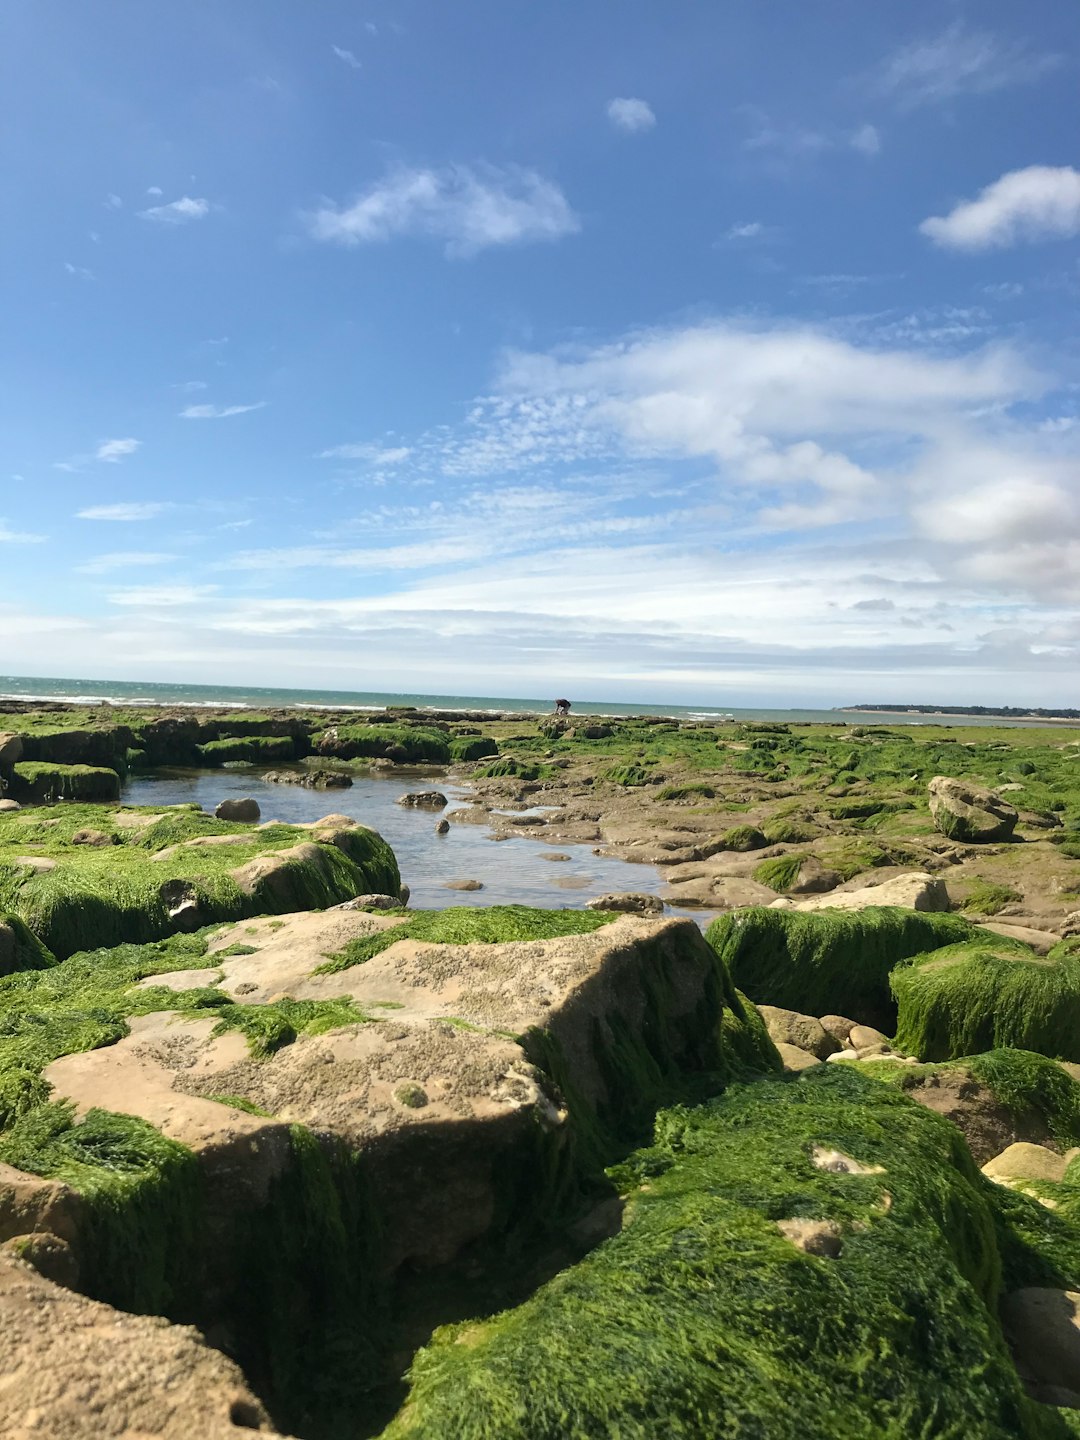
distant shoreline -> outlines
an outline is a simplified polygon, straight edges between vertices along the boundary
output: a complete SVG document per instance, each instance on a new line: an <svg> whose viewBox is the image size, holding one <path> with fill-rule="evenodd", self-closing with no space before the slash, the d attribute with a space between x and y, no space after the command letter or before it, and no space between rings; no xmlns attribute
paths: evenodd
<svg viewBox="0 0 1080 1440"><path fill-rule="evenodd" d="M890 718L915 715L933 719L948 719L962 722L976 720L983 724L996 718L1006 723L1020 721L1037 724L1080 726L1080 715L1043 715L1030 712L1016 713L1003 713L984 706L974 713L962 711L939 710L913 706L882 709L866 706L845 706L837 708L838 713L869 715Z"/></svg>

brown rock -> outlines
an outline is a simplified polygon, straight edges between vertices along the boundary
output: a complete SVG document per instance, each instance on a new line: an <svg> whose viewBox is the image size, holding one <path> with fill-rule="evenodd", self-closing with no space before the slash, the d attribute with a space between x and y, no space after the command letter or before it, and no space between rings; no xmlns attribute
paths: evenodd
<svg viewBox="0 0 1080 1440"><path fill-rule="evenodd" d="M1018 1367L1025 1378L1037 1384L1059 1387L1071 1391L1080 1391L1080 1294L1071 1291L1032 1287L1014 1291L1003 1298L999 1309L1004 1329Z"/></svg>
<svg viewBox="0 0 1080 1440"><path fill-rule="evenodd" d="M1064 1177L1068 1162L1066 1157L1043 1146L1026 1142L1016 1142L984 1164L981 1170L987 1177L999 1183L1014 1186L1028 1180L1060 1182Z"/></svg>
<svg viewBox="0 0 1080 1440"><path fill-rule="evenodd" d="M841 1228L835 1220L795 1219L776 1221L777 1227L790 1242L806 1253L823 1258L838 1258L842 1251Z"/></svg>
<svg viewBox="0 0 1080 1440"><path fill-rule="evenodd" d="M84 828L73 833L72 840L72 845L83 845L97 847L108 847L114 843L114 837L99 830L90 828Z"/></svg>
<svg viewBox="0 0 1080 1440"><path fill-rule="evenodd" d="M399 797L396 802L398 805L409 808L438 809L444 808L448 803L447 797L436 789L417 792L409 792Z"/></svg>
<svg viewBox="0 0 1080 1440"><path fill-rule="evenodd" d="M125 1314L56 1285L11 1256L0 1256L0 1434L16 1440L101 1440L105 1435L125 1440L233 1440L254 1430L266 1435L280 1435L234 1363L206 1344L195 1328L170 1325L160 1318Z"/></svg>
<svg viewBox="0 0 1080 1440"><path fill-rule="evenodd" d="M991 790L952 777L936 776L929 782L929 806L936 828L950 839L958 842L980 844L1008 839L1017 824L1017 810Z"/></svg>
<svg viewBox="0 0 1080 1440"><path fill-rule="evenodd" d="M1046 954L1062 937L1056 934L1027 926L993 920L980 923L977 928L1002 936L1018 940L1029 945L1039 954Z"/></svg>
<svg viewBox="0 0 1080 1440"><path fill-rule="evenodd" d="M859 910L875 906L897 906L925 912L944 912L951 909L951 901L943 880L926 872L910 872L861 889L835 892L794 902L793 908L800 911L813 911L823 909Z"/></svg>
<svg viewBox="0 0 1080 1440"><path fill-rule="evenodd" d="M0 1241L36 1232L49 1232L70 1243L76 1242L82 1206L81 1196L60 1181L47 1179L20 1171L0 1162Z"/></svg>
<svg viewBox="0 0 1080 1440"><path fill-rule="evenodd" d="M838 1015L827 1015L820 1018L820 1023L823 1029L837 1041L839 1045L846 1047L851 1030L857 1022Z"/></svg>
<svg viewBox="0 0 1080 1440"><path fill-rule="evenodd" d="M465 878L467 879L454 879L444 882L443 888L450 890L466 892L474 892L484 889L484 884L480 880Z"/></svg>
<svg viewBox="0 0 1080 1440"><path fill-rule="evenodd" d="M822 1062L812 1053L790 1044L780 1042L775 1045L782 1061L785 1072L796 1073L817 1066Z"/></svg>
<svg viewBox="0 0 1080 1440"><path fill-rule="evenodd" d="M850 1046L860 1052L873 1047L889 1045L888 1037L873 1026L857 1024L850 1029L847 1039Z"/></svg>
<svg viewBox="0 0 1080 1440"><path fill-rule="evenodd" d="M757 1008L763 1020L770 1038L777 1044L786 1044L808 1052L822 1061L841 1047L837 1041L816 1018L778 1007L758 1004Z"/></svg>
<svg viewBox="0 0 1080 1440"><path fill-rule="evenodd" d="M663 913L663 901L657 897L644 893L627 893L604 894L586 902L586 909L649 915L658 915Z"/></svg>

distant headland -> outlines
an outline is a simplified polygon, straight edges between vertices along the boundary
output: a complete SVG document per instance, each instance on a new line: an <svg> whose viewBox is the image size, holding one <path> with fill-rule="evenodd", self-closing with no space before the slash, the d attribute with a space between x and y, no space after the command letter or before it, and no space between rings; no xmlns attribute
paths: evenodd
<svg viewBox="0 0 1080 1440"><path fill-rule="evenodd" d="M1024 719L1035 719L1070 722L1080 720L1080 710L1069 708L1054 708L968 705L880 704L860 704L838 708L846 713L890 714L899 713L923 714L945 718L964 717L994 717L1011 720Z"/></svg>

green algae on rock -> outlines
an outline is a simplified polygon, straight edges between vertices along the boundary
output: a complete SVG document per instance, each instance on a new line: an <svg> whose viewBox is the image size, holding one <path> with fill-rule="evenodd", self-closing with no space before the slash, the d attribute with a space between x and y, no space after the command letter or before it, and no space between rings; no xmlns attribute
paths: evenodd
<svg viewBox="0 0 1080 1440"><path fill-rule="evenodd" d="M39 803L58 800L90 802L99 801L118 801L120 796L120 776L115 769L80 764L68 765L47 761L21 761L13 767L12 792L15 798Z"/></svg>
<svg viewBox="0 0 1080 1440"><path fill-rule="evenodd" d="M995 1315L1001 1272L996 1195L977 1172L956 1129L901 1095L844 1067L822 1067L796 1081L760 1080L699 1107L660 1115L654 1144L613 1173L630 1197L623 1230L520 1306L494 1318L447 1328L415 1359L408 1402L384 1433L385 1440L525 1440L672 1437L708 1440L722 1433L786 1440L821 1434L852 1440L923 1434L954 1439L1054 1436L1057 1416L1026 1399ZM828 1244L814 1247L815 1221Z"/></svg>
<svg viewBox="0 0 1080 1440"><path fill-rule="evenodd" d="M947 1060L1005 1047L1039 1052L1052 1058L1080 1061L1080 956L1068 942L1057 945L1045 956L1038 956L1025 944L981 931L977 935L917 957L893 970L889 982L899 1010L895 1042L900 1048L926 1061Z"/></svg>
<svg viewBox="0 0 1080 1440"><path fill-rule="evenodd" d="M975 933L969 923L955 916L883 907L851 912L832 910L809 914L755 907L719 917L709 927L705 935L729 970L733 981L755 1001L813 1015L844 1013L872 1023L879 1018L891 1031L894 1002L889 986L890 973L901 960L968 938Z"/></svg>
<svg viewBox="0 0 1080 1440"><path fill-rule="evenodd" d="M322 828L276 825L259 828L215 820L196 810L184 809L142 826L140 814L85 806L44 817L33 810L0 816L0 907L19 916L58 958L103 945L153 941L181 929L258 914L322 908L365 893L397 893L401 880L391 848L373 831L351 823ZM115 843L104 849L76 844L77 822L88 822Z"/></svg>

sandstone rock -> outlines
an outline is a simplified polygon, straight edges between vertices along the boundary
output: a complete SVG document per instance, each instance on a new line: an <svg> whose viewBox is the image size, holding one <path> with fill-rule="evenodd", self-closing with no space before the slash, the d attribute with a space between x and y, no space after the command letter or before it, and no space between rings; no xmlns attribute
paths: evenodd
<svg viewBox="0 0 1080 1440"><path fill-rule="evenodd" d="M758 1004L757 1008L764 1022L769 1036L777 1045L784 1044L802 1049L823 1060L840 1048L837 1041L816 1018L778 1007Z"/></svg>
<svg viewBox="0 0 1080 1440"><path fill-rule="evenodd" d="M475 879L454 879L444 882L443 888L451 890L470 892L478 891L484 888L483 882Z"/></svg>
<svg viewBox="0 0 1080 1440"><path fill-rule="evenodd" d="M5 1257L10 1257L24 1262L50 1281L73 1290L78 1288L80 1276L79 1263L74 1250L68 1242L49 1232L34 1232L28 1235L13 1238L0 1244L0 1265Z"/></svg>
<svg viewBox="0 0 1080 1440"><path fill-rule="evenodd" d="M820 1017L820 1023L823 1029L837 1041L839 1045L846 1046L851 1031L857 1022L842 1016L834 1015L828 1015Z"/></svg>
<svg viewBox="0 0 1080 1440"><path fill-rule="evenodd" d="M4 798L0 800L0 813L4 813L16 811L22 808L19 802L11 799Z"/></svg>
<svg viewBox="0 0 1080 1440"><path fill-rule="evenodd" d="M929 807L936 828L950 839L966 843L983 843L1008 839L1017 824L1017 810L991 790L949 777L938 776L929 781Z"/></svg>
<svg viewBox="0 0 1080 1440"><path fill-rule="evenodd" d="M1002 936L1018 940L1029 945L1039 954L1046 954L1063 937L1040 929L994 920L980 923L977 928Z"/></svg>
<svg viewBox="0 0 1080 1440"><path fill-rule="evenodd" d="M837 1258L842 1252L841 1228L837 1221L794 1218L776 1221L777 1227L790 1242L806 1253L823 1258Z"/></svg>
<svg viewBox="0 0 1080 1440"><path fill-rule="evenodd" d="M261 816L259 804L255 799L249 797L226 799L219 803L214 812L216 818L220 820L249 823L257 822Z"/></svg>
<svg viewBox="0 0 1080 1440"><path fill-rule="evenodd" d="M1041 1180L1059 1182L1063 1179L1068 1164L1066 1157L1044 1146L1023 1142L1016 1142L981 1166L983 1173L997 1182L1012 1186L1027 1180Z"/></svg>
<svg viewBox="0 0 1080 1440"><path fill-rule="evenodd" d="M1000 1313L1006 1336L1021 1374L1033 1382L1080 1392L1080 1294L1070 1291L1032 1287L1014 1291L1002 1298Z"/></svg>
<svg viewBox="0 0 1080 1440"><path fill-rule="evenodd" d="M840 884L842 877L839 872L822 865L814 856L809 856L803 861L796 879L788 888L787 893L793 896L815 895L830 892Z"/></svg>
<svg viewBox="0 0 1080 1440"><path fill-rule="evenodd" d="M818 1065L822 1063L817 1056L808 1051L787 1043L779 1042L776 1046L786 1072L796 1073Z"/></svg>
<svg viewBox="0 0 1080 1440"><path fill-rule="evenodd" d="M846 1047L825 1057L828 1062L839 1061L853 1061L859 1059L858 1051L850 1047Z"/></svg>
<svg viewBox="0 0 1080 1440"><path fill-rule="evenodd" d="M444 808L448 804L447 796L436 790L432 789L424 791L406 793L399 797L396 803L401 806L409 808L438 809Z"/></svg>
<svg viewBox="0 0 1080 1440"><path fill-rule="evenodd" d="M125 1314L61 1287L9 1255L0 1256L0 1433L14 1440L98 1440L107 1435L122 1440L236 1440L255 1429L266 1435L280 1435L234 1363L208 1345L193 1327L170 1325L160 1318Z"/></svg>
<svg viewBox="0 0 1080 1440"><path fill-rule="evenodd" d="M354 784L352 776L342 771L323 769L314 770L280 771L270 771L263 774L262 778L266 783L291 784L314 789L349 788Z"/></svg>
<svg viewBox="0 0 1080 1440"><path fill-rule="evenodd" d="M1071 938L1080 935L1080 910L1076 910L1066 915L1059 928L1063 938Z"/></svg>
<svg viewBox="0 0 1080 1440"><path fill-rule="evenodd" d="M82 1208L81 1196L61 1182L25 1173L0 1162L0 1241L36 1232L49 1232L70 1243L76 1241Z"/></svg>
<svg viewBox="0 0 1080 1440"><path fill-rule="evenodd" d="M648 915L658 915L663 913L663 901L657 897L644 893L627 892L602 895L586 902L586 908L594 910L610 911Z"/></svg>
<svg viewBox="0 0 1080 1440"><path fill-rule="evenodd" d="M869 1048L889 1045L888 1037L875 1027L859 1024L855 1024L848 1033L848 1045L861 1053Z"/></svg>
<svg viewBox="0 0 1080 1440"><path fill-rule="evenodd" d="M334 910L346 911L375 910L387 910L400 908L402 903L399 897L384 894L371 893L358 896L330 908Z"/></svg>
<svg viewBox="0 0 1080 1440"><path fill-rule="evenodd" d="M13 766L23 758L23 741L20 735L10 732L0 732L0 772L10 772Z"/></svg>
<svg viewBox="0 0 1080 1440"><path fill-rule="evenodd" d="M73 833L71 844L76 845L84 845L96 847L104 847L111 846L114 842L114 837L99 830L91 828L84 828Z"/></svg>
<svg viewBox="0 0 1080 1440"><path fill-rule="evenodd" d="M952 906L944 881L926 872L911 872L859 890L839 891L789 903L789 907L801 911L828 909L859 910L874 906L898 906L926 912L947 912Z"/></svg>

